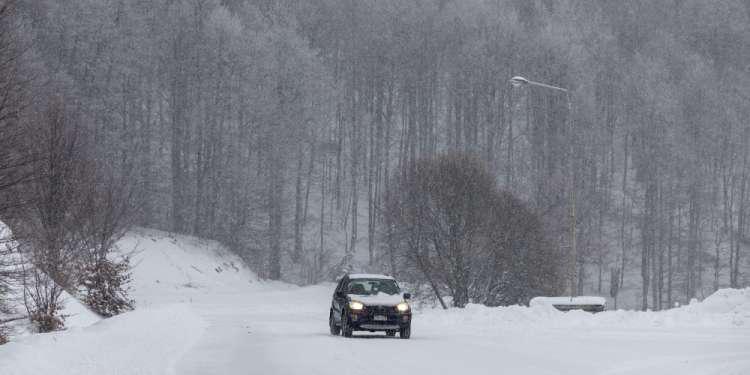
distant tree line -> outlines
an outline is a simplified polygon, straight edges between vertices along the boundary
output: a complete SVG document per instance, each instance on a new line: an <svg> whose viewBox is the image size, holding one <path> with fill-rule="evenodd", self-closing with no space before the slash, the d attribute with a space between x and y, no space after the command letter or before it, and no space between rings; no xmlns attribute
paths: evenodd
<svg viewBox="0 0 750 375"><path fill-rule="evenodd" d="M619 295L641 308L662 309L722 287L748 285L748 145L750 109L750 4L741 0L655 2L651 1L515 0L342 1L140 0L65 1L18 1L13 16L4 18L0 38L0 99L1 165L2 218L44 259L56 264L71 246L76 259L88 259L86 269L113 270L100 264L126 227L140 225L216 239L240 255L263 277L306 283L322 281L352 267L392 273L414 283L432 283L436 295L450 294L458 306L470 301L492 304L520 303L534 294L562 292L568 268L576 267L575 292ZM450 203L482 206L478 212L458 211L478 226L426 241L428 227L451 222L444 212L455 207L437 205L426 218L393 209L421 210L444 199L421 182L467 172L450 166L455 158L465 161L490 194ZM513 74L570 89L571 97L535 87L513 88L507 81ZM576 258L571 266L570 196L576 196ZM57 285L82 284L81 277L64 272ZM444 244L469 240L444 254ZM54 279L58 264L43 272Z"/></svg>

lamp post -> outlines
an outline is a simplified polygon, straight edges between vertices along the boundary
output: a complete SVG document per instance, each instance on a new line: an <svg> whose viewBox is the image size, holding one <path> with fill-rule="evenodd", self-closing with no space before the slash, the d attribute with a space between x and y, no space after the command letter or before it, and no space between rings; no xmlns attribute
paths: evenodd
<svg viewBox="0 0 750 375"><path fill-rule="evenodd" d="M578 277L577 262L576 223L576 201L577 199L575 189L575 169L573 165L573 152L574 154L573 139L572 112L570 91L564 88L543 83L529 80L521 76L515 76L510 79L510 82L513 87L534 86L553 90L565 93L567 102L568 114L567 118L570 153L570 172L569 176L570 184L570 213L570 240L572 272L570 272L569 289L571 298L577 294L576 282Z"/></svg>

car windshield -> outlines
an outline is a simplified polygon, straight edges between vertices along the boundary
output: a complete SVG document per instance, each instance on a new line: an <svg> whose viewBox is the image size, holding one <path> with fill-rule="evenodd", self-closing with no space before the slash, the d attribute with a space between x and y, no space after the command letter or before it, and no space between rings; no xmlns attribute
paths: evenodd
<svg viewBox="0 0 750 375"><path fill-rule="evenodd" d="M361 295L376 295L382 292L390 295L394 295L400 293L400 289L394 280L388 279L354 279L349 282L348 289L348 294Z"/></svg>

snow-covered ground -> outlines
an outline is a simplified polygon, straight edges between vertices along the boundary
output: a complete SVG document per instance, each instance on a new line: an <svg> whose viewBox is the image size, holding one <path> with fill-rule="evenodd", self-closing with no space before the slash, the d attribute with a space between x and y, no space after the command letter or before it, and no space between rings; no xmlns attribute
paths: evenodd
<svg viewBox="0 0 750 375"><path fill-rule="evenodd" d="M703 302L664 312L613 311L593 315L581 312L560 313L548 306L489 308L472 304L465 309L415 311L412 339L387 338L381 334L356 333L354 338L333 337L328 333L327 320L333 283L304 287L258 281L236 258L213 242L141 229L128 235L121 243L124 249L136 249L133 294L138 302L137 311L64 332L22 337L0 348L0 374L328 374L343 373L370 374L441 374L460 373L483 374L697 374L750 375L750 289L720 291Z"/></svg>

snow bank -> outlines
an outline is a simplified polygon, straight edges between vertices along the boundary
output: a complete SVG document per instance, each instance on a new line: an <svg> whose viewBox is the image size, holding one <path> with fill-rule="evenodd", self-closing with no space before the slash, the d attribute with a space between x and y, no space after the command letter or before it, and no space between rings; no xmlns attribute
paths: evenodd
<svg viewBox="0 0 750 375"><path fill-rule="evenodd" d="M0 347L0 374L9 375L29 375L62 373L82 375L89 374L136 374L140 375L153 374L175 374L174 366L188 348L196 342L206 328L206 323L185 304L164 306L159 308L138 310L107 319L86 328L80 328L46 334L41 334L24 337Z"/></svg>
<svg viewBox="0 0 750 375"><path fill-rule="evenodd" d="M725 328L750 327L750 288L744 289L721 289L701 302L694 302L690 305L668 310L655 312L629 311L623 310L609 311L593 314L581 311L560 312L551 306L545 305L496 307L494 308L471 304L464 309L452 309L445 311L434 309L423 311L421 318L428 324L439 324L443 326L481 326L505 329L547 329L551 328L632 329L663 328Z"/></svg>
<svg viewBox="0 0 750 375"><path fill-rule="evenodd" d="M90 310L87 306L66 292L63 292L60 298L63 304L63 307L59 313L65 317L65 328L78 328L87 327L98 322L103 319L99 315Z"/></svg>

